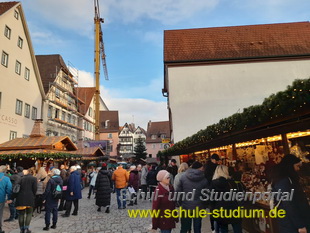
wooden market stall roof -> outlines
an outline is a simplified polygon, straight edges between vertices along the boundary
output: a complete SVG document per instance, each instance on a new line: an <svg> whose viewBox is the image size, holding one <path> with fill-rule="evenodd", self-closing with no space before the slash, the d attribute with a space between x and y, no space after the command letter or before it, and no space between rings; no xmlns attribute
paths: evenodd
<svg viewBox="0 0 310 233"><path fill-rule="evenodd" d="M72 142L68 136L56 136L52 137L46 136L42 136L40 137L18 138L13 139L4 143L0 144L0 152L13 150L17 150L22 151L20 150L41 149L46 149L56 151L75 151L78 149L77 148L73 142Z"/></svg>
<svg viewBox="0 0 310 233"><path fill-rule="evenodd" d="M101 149L102 148L96 147L88 147L84 148L79 148L78 150L70 152L70 153L75 155L82 156L81 160L96 160L101 159L103 158L105 154L104 153Z"/></svg>

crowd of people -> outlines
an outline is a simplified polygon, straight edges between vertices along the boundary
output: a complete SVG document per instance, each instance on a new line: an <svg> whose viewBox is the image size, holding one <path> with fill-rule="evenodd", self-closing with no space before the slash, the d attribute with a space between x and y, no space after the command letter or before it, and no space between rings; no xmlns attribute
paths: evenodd
<svg viewBox="0 0 310 233"><path fill-rule="evenodd" d="M72 204L73 201L74 205L74 210L72 215L78 215L78 200L82 198L81 191L81 170L79 170L80 166L71 166L69 170L65 165L61 165L60 169L52 167L48 169L41 167L38 169L33 168L25 169L19 165L15 170L6 165L0 165L0 232L3 233L2 226L3 209L6 202L9 206L10 214L9 218L4 220L6 222L10 222L18 219L20 230L21 233L31 233L30 226L34 211L41 214L41 211L45 211L45 226L43 230L47 231L51 228L56 229L57 225L58 215L58 210L67 210L62 216L67 217L70 215ZM51 222L51 214L52 216L52 225Z"/></svg>
<svg viewBox="0 0 310 233"><path fill-rule="evenodd" d="M152 220L152 229L156 232L159 228L162 233L169 233L175 228L177 223L180 222L180 233L187 233L192 232L200 233L202 228L202 218L198 216L183 216L179 217L173 216L165 217L165 210L174 210L178 208L188 211L193 211L199 209L207 209L211 211L219 208L234 210L244 203L233 201L203 201L200 196L202 189L210 189L220 193L228 192L232 189L238 191L245 190L241 180L242 172L239 165L233 169L223 164L217 154L213 154L205 165L197 161L182 163L178 166L173 158L167 166L144 164L131 165L128 169L120 163L115 170L108 169L107 163L102 163L101 167L93 168L84 173L79 165L69 167L62 165L58 168L53 167L47 168L42 167L37 170L35 168L25 169L19 167L12 169L5 165L0 166L0 233L4 232L2 228L2 218L5 202L9 205L10 214L9 218L3 221L9 222L18 219L20 232L25 233L31 232L30 225L34 210L39 213L45 210L45 231L57 228L58 211L66 211L60 216L65 217L72 215L78 215L79 209L79 201L82 197L82 190L87 179L89 186L87 198L90 199L94 198L99 212L105 207L105 213L110 214L111 198L112 193L116 193L117 205L118 209L125 209L129 206L137 205L139 201L152 201L152 210L160 210L160 215ZM299 182L298 171L302 164L300 159L288 153L279 164L274 166L271 177L271 184L274 191L282 190L283 192L295 189L292 201L281 201L277 203L278 208L286 210L286 217L278 220L279 232L284 233L309 233L310 209L307 198ZM228 225L232 226L234 233L242 233L242 218L215 218L210 215L211 232L222 233L228 232ZM174 193L189 193L196 190L191 199L171 199ZM128 192L131 196L129 201L127 197ZM157 198L153 198L155 191Z"/></svg>

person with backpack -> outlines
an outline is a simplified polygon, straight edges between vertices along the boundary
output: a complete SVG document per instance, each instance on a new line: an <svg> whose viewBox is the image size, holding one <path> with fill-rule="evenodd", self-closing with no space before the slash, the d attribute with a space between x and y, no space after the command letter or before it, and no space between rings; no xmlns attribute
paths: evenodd
<svg viewBox="0 0 310 233"><path fill-rule="evenodd" d="M62 197L62 191L63 181L61 177L60 176L60 170L55 168L53 168L51 172L51 177L48 182L44 193L43 194L43 201L44 199L46 209L45 214L45 224L46 226L42 229L46 231L49 231L51 212L53 216L51 229L56 229L56 226L58 218L58 202Z"/></svg>
<svg viewBox="0 0 310 233"><path fill-rule="evenodd" d="M5 203L11 203L12 201L11 202L12 185L10 180L9 177L5 176L6 170L7 172L7 167L3 165L1 165L0 168L0 233L4 233L4 231L2 229L2 219L4 207Z"/></svg>
<svg viewBox="0 0 310 233"><path fill-rule="evenodd" d="M18 166L16 169L16 171L9 177L12 184L12 192L14 193L18 193L19 191L20 186L20 182L22 178L23 174L23 167ZM10 212L10 214L9 218L5 219L4 222L10 222L15 220L13 219L18 219L18 212L15 207L15 198L14 200L13 198L12 203L8 204Z"/></svg>

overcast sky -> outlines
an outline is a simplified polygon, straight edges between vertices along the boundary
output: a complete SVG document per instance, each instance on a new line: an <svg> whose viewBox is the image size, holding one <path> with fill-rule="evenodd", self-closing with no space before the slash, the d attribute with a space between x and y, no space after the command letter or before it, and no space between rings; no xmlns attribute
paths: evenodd
<svg viewBox="0 0 310 233"><path fill-rule="evenodd" d="M100 13L105 22L102 26L105 46L107 64L110 81L105 81L102 72L101 79L101 95L110 110L119 110L120 125L133 122L138 126L145 128L149 120L156 121L163 121L168 120L168 115L166 99L162 96L161 91L163 87L163 30L178 29L274 23L305 21L309 21L310 0L171 0L100 0ZM36 55L45 54L61 54L67 64L69 60L79 71L79 86L94 86L93 76L94 70L94 26L93 22L94 12L94 5L93 0L21 0L30 31Z"/></svg>

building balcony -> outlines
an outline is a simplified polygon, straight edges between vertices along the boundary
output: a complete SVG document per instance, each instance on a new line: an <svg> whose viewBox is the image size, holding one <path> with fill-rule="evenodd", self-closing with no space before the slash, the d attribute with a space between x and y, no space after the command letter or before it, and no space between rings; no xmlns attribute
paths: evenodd
<svg viewBox="0 0 310 233"><path fill-rule="evenodd" d="M84 131L84 129L77 126L68 122L62 120L58 118L50 118L48 122L56 122L60 124L65 125L72 128L76 129L80 131Z"/></svg>

